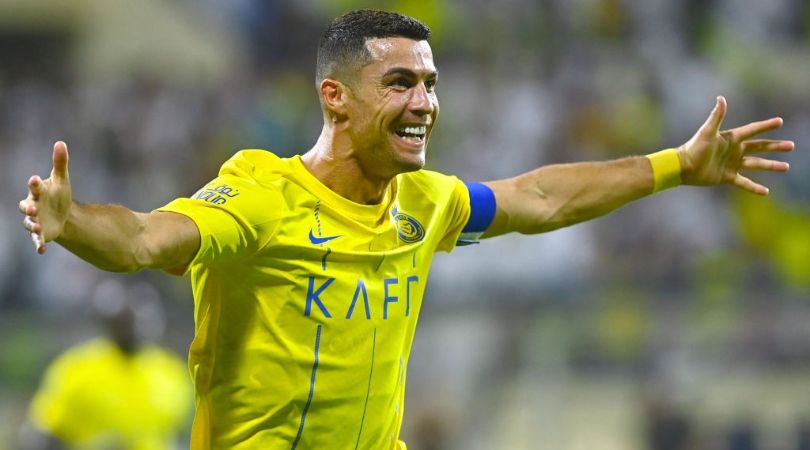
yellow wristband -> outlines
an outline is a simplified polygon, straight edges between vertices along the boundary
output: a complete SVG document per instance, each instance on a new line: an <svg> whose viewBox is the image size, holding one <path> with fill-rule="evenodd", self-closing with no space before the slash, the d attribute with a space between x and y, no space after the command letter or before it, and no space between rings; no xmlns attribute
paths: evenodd
<svg viewBox="0 0 810 450"><path fill-rule="evenodd" d="M650 162L652 167L654 179L654 185L653 194L669 188L677 186L681 184L681 169L680 160L676 149L665 149L652 154L646 155Z"/></svg>

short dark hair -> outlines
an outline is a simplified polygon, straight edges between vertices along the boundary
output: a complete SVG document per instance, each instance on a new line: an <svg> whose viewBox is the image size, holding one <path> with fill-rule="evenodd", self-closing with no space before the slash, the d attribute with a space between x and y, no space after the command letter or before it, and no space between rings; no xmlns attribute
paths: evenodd
<svg viewBox="0 0 810 450"><path fill-rule="evenodd" d="M430 28L416 19L398 13L375 10L362 9L348 12L334 19L323 33L319 45L316 66L316 85L328 77L344 78L346 74L354 71L356 64L370 61L371 55L365 45L367 40L373 38L404 37L419 41L429 39L431 34Z"/></svg>

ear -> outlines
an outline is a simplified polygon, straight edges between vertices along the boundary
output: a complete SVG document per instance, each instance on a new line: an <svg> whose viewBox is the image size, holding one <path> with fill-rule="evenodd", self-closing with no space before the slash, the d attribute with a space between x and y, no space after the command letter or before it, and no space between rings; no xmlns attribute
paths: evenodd
<svg viewBox="0 0 810 450"><path fill-rule="evenodd" d="M320 85L320 94L322 102L325 108L326 112L333 122L343 121L347 114L347 108L346 103L349 93L348 87L341 82L330 78L325 78Z"/></svg>

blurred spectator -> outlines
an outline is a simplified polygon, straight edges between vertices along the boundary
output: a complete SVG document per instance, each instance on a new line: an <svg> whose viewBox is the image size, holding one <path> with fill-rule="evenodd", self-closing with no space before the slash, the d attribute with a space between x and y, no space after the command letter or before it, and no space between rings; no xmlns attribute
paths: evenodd
<svg viewBox="0 0 810 450"><path fill-rule="evenodd" d="M796 450L810 450L810 420L806 419L799 422L797 429L797 443Z"/></svg>
<svg viewBox="0 0 810 450"><path fill-rule="evenodd" d="M742 420L733 424L730 429L728 435L728 441L727 450L758 450L758 434L755 424L749 420Z"/></svg>
<svg viewBox="0 0 810 450"><path fill-rule="evenodd" d="M646 437L648 450L689 450L691 446L693 427L690 420L689 415L678 409L673 403L658 397L649 401L646 406L647 426Z"/></svg>
<svg viewBox="0 0 810 450"><path fill-rule="evenodd" d="M98 288L93 303L94 314L105 327L107 334L71 348L55 360L46 371L42 383L31 404L30 421L21 435L21 447L32 450L57 448L154 450L174 448L175 439L186 434L192 403L191 384L185 365L175 354L145 342L155 338L163 323L162 311L155 301L144 300L150 297L130 298L139 293L138 288L126 292L116 281L109 281Z"/></svg>

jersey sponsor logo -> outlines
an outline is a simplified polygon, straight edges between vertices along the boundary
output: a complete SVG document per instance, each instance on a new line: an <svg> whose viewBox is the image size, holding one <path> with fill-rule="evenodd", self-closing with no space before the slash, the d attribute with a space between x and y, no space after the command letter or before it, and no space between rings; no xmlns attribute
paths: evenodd
<svg viewBox="0 0 810 450"><path fill-rule="evenodd" d="M304 312L305 317L309 317L313 314L313 310L319 311L321 315L327 319L334 318L329 308L335 309L339 308L338 304L349 304L344 319L351 319L355 314L356 309L363 308L363 315L366 320L371 320L373 315L373 309L383 320L387 320L397 312L406 317L410 317L411 300L414 295L415 285L419 283L419 278L416 274L401 278L388 278L382 279L382 294L380 299L370 296L366 281L362 279L357 279L355 290L350 301L347 297L341 301L335 298L333 293L329 298L325 295L336 278L317 279L313 276L309 276ZM404 307L395 308L394 302L402 305L399 298L404 298ZM362 306L357 304L362 297Z"/></svg>
<svg viewBox="0 0 810 450"><path fill-rule="evenodd" d="M425 234L424 228L420 222L410 215L400 212L395 212L394 216L394 220L396 224L398 235L401 240L407 243L414 243L420 241L424 238Z"/></svg>
<svg viewBox="0 0 810 450"><path fill-rule="evenodd" d="M207 185L193 196L192 198L217 205L222 205L227 203L228 199L236 197L239 195L239 191L223 183L223 184L218 185L212 182Z"/></svg>
<svg viewBox="0 0 810 450"><path fill-rule="evenodd" d="M338 235L318 237L315 236L312 230L310 230L309 233L309 239L312 244L317 245L323 244L330 241L338 238L342 236L343 235Z"/></svg>

